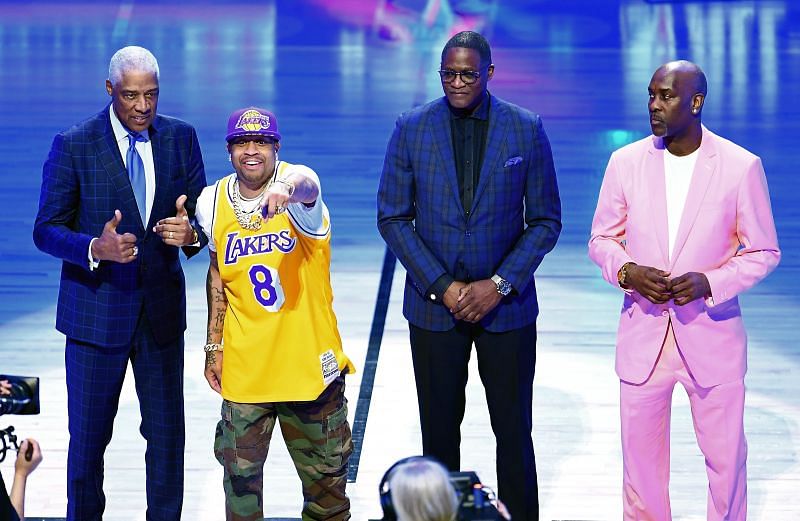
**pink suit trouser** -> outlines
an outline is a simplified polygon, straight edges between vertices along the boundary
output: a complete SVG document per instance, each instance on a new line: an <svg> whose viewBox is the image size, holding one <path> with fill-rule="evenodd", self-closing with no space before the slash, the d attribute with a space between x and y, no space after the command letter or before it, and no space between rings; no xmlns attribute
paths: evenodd
<svg viewBox="0 0 800 521"><path fill-rule="evenodd" d="M671 399L675 383L680 382L688 394L697 442L705 458L708 482L707 520L712 521L744 521L746 517L746 461L747 449L743 426L744 379L705 388L698 385L690 373L680 352L670 323L661 352L652 373L644 383L636 384L621 381L620 396L621 430L624 474L623 483L624 520L649 521L666 521L671 519L669 496Z"/></svg>

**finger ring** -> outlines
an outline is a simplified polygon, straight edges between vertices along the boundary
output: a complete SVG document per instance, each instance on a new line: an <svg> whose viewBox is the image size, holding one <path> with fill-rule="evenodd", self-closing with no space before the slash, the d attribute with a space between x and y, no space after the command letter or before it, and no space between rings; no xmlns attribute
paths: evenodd
<svg viewBox="0 0 800 521"><path fill-rule="evenodd" d="M283 206L279 205L277 206L276 207L276 214L280 214L284 212L285 210L285 208Z"/></svg>
<svg viewBox="0 0 800 521"><path fill-rule="evenodd" d="M138 254L138 246L134 246L132 252L132 256L137 256Z"/></svg>
<svg viewBox="0 0 800 521"><path fill-rule="evenodd" d="M169 231L168 237L169 239L173 239L174 238L174 234L173 231Z"/></svg>

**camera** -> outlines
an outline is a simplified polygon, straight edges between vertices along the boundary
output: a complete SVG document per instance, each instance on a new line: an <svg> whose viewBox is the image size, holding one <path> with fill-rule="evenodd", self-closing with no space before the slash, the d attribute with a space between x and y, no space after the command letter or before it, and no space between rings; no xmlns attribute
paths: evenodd
<svg viewBox="0 0 800 521"><path fill-rule="evenodd" d="M25 415L39 414L40 410L39 391L39 378L10 375L0 375L0 381L6 381L8 385L0 391L0 415L10 414ZM14 432L14 427L10 426L5 429L0 430L0 463L5 459L7 451L12 447L18 451L20 447L17 441L17 436ZM32 456L33 445L28 445L26 456L29 461Z"/></svg>
<svg viewBox="0 0 800 521"><path fill-rule="evenodd" d="M492 521L505 519L500 514L492 502L494 498L493 492L482 484L475 471L468 471L466 472L450 472L450 482L456 490L461 498L457 517L458 521Z"/></svg>
<svg viewBox="0 0 800 521"><path fill-rule="evenodd" d="M0 375L0 381L6 380L10 385L9 393L5 394L0 394L0 415L8 414L27 415L39 414L40 410L39 393L39 377L27 377L11 375Z"/></svg>
<svg viewBox="0 0 800 521"><path fill-rule="evenodd" d="M413 478L417 488L424 487L430 492L433 486L435 496L440 499L455 493L457 504L451 506L458 509L454 512L456 521L492 521L505 519L494 505L495 498L494 494L490 488L484 486L474 471L449 471L433 458L421 456L411 456L400 460L393 464L384 474L379 485L379 494L383 515L382 521L397 521L398 513L390 484L393 473L398 467L402 468L406 464L424 464L422 472L417 472ZM437 474L442 476L447 484L449 481L449 492L442 492L438 487L438 482ZM415 497L410 500L431 501L430 496L426 499ZM402 487L408 495L408 486ZM405 502L411 499L406 496ZM437 466L441 471L436 471ZM432 476L434 481L429 481Z"/></svg>

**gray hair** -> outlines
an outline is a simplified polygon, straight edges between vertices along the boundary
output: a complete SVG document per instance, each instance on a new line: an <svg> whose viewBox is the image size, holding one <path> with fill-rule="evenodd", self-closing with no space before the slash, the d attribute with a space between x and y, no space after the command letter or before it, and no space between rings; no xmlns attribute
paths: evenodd
<svg viewBox="0 0 800 521"><path fill-rule="evenodd" d="M419 458L399 465L393 470L389 478L389 486L391 493L392 503L399 521L455 521L458 512L459 500L456 492L450 481L448 472L441 464L425 458Z"/></svg>
<svg viewBox="0 0 800 521"><path fill-rule="evenodd" d="M124 73L133 70L153 73L158 81L159 75L159 68L158 63L154 55L148 50L142 47L136 46L128 46L118 50L112 57L109 64L109 71L108 78L112 85L116 85L121 80Z"/></svg>

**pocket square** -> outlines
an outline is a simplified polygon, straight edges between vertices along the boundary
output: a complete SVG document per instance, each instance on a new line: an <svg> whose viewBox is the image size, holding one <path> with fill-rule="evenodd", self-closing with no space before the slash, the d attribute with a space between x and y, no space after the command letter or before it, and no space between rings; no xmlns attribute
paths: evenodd
<svg viewBox="0 0 800 521"><path fill-rule="evenodd" d="M518 164L522 162L522 157L520 156L516 156L507 160L504 165L504 168L510 167Z"/></svg>

